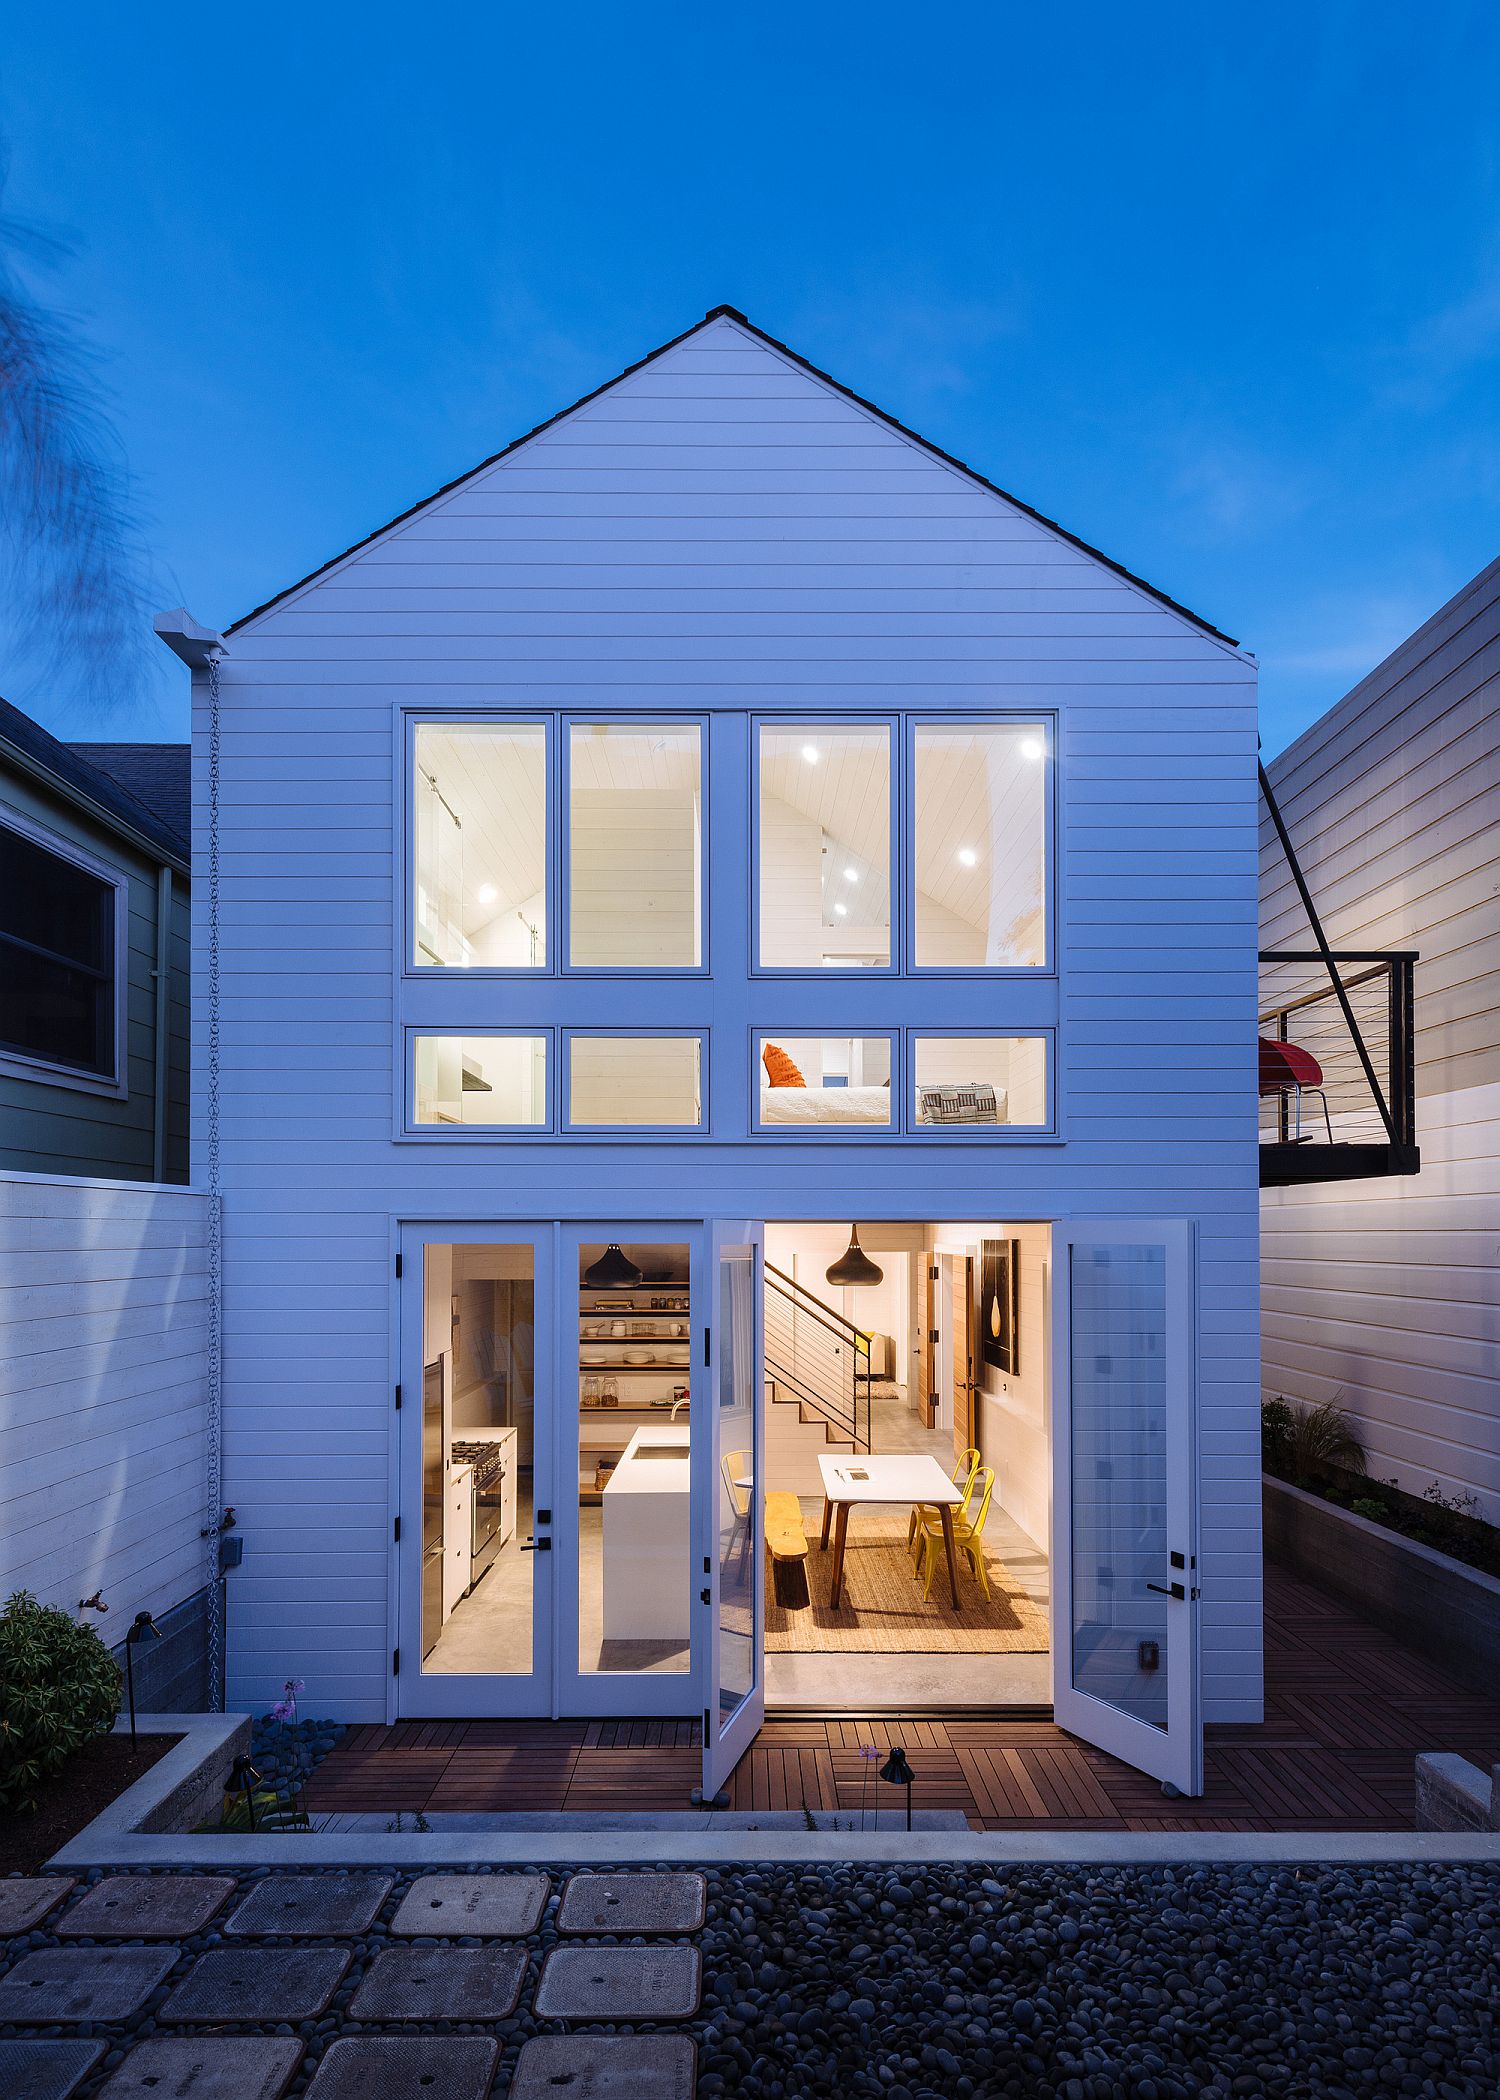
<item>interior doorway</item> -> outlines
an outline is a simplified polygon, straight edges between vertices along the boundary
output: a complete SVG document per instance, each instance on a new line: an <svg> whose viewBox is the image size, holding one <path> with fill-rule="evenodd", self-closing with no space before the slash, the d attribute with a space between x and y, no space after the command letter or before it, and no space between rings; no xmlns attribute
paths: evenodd
<svg viewBox="0 0 1500 2100"><path fill-rule="evenodd" d="M1046 1708L1051 1704L1048 1385L1049 1225L999 1221L860 1223L859 1238L869 1269L840 1281L851 1235L848 1223L767 1223L765 1299L765 1496L794 1496L809 1543L805 1604L794 1580L768 1581L765 1622L767 1704L772 1709ZM956 1584L950 1580L938 1506L894 1498L907 1481L947 1486L955 1530ZM822 1548L825 1493L831 1483L850 1496L842 1556ZM833 1593L836 1558L842 1560L837 1604Z"/></svg>

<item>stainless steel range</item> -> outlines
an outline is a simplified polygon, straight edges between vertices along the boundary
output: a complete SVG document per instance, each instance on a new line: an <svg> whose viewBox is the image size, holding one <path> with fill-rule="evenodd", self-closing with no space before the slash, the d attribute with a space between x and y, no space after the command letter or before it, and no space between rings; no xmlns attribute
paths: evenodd
<svg viewBox="0 0 1500 2100"><path fill-rule="evenodd" d="M514 1484L508 1480L507 1447L499 1442L454 1442L449 1449L452 1462L473 1466L471 1586L477 1582L493 1561L507 1533L507 1502Z"/></svg>

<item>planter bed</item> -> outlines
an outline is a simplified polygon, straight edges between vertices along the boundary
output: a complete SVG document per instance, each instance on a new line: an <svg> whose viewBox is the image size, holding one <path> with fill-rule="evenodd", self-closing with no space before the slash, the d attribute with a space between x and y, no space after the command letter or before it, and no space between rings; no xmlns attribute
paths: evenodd
<svg viewBox="0 0 1500 2100"><path fill-rule="evenodd" d="M1476 1687L1500 1678L1500 1580L1389 1528L1267 1474L1263 1478L1264 1543L1266 1554L1354 1607L1365 1618Z"/></svg>
<svg viewBox="0 0 1500 2100"><path fill-rule="evenodd" d="M105 1735L79 1749L57 1776L41 1785L36 1810L0 1817L0 1875L35 1871L143 1777L179 1740L176 1734L140 1732L136 1751L132 1751L128 1733Z"/></svg>

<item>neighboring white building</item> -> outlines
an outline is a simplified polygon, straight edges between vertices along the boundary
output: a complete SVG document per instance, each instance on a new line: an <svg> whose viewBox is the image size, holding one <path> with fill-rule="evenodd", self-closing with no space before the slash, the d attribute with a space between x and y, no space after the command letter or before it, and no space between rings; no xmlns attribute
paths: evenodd
<svg viewBox="0 0 1500 2100"><path fill-rule="evenodd" d="M1268 1190L1262 1203L1264 1390L1305 1402L1340 1399L1366 1435L1371 1472L1421 1496L1435 1480L1446 1497L1474 1496L1490 1523L1500 1519L1500 826L1500 560L1478 576L1267 768L1330 943L1336 950L1415 950L1415 1103L1421 1174ZM1309 927L1268 819L1262 827L1262 937L1265 948L1306 947Z"/></svg>
<svg viewBox="0 0 1500 2100"><path fill-rule="evenodd" d="M717 1786L801 1658L867 1711L860 1650L907 1700L959 1673L969 1701L1051 1696L1063 1724L1191 1790L1199 1784L1201 1725L1261 1713L1257 1274L1255 677L1251 658L1214 630L723 309L215 638L181 616L159 623L194 668L197 1164L223 1185L223 1490L247 1541L230 1593L229 1704L260 1706L294 1673L319 1711L352 1720L459 1714L681 1714L707 1722L706 1783ZM846 1581L861 1640L763 1598L759 1489L803 1494L819 1453L857 1476L974 1446L994 1474L989 1599L963 1560L952 1606L940 1557L927 1602L904 1557L908 1510L854 1505ZM881 1284L822 1280L853 1219L885 1270ZM762 1386L760 1254L771 1227L770 1273ZM814 1592L830 1579L809 1498Z"/></svg>

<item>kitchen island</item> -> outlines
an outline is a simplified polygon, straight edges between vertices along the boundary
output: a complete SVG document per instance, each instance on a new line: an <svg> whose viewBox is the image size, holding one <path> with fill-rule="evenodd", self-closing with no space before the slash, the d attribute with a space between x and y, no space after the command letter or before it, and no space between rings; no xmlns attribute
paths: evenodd
<svg viewBox="0 0 1500 2100"><path fill-rule="evenodd" d="M603 1630L606 1641L687 1642L690 1632L690 1427L685 1423L660 1422L636 1428L603 1490Z"/></svg>

